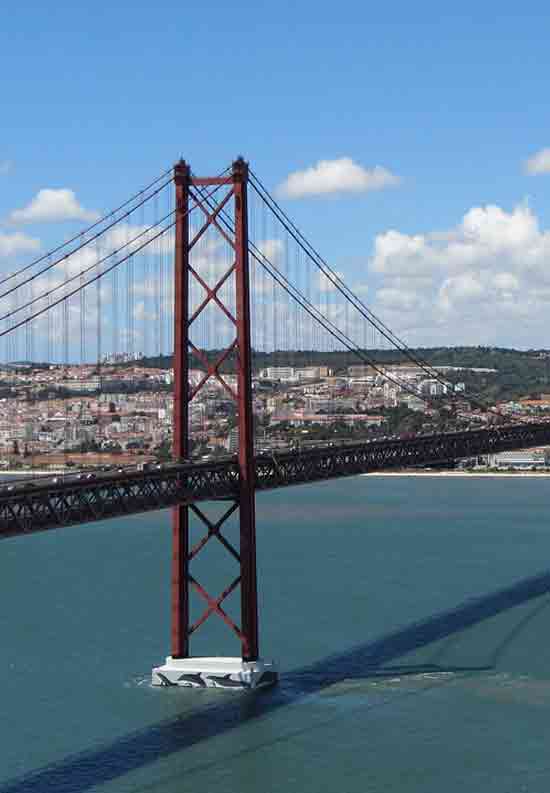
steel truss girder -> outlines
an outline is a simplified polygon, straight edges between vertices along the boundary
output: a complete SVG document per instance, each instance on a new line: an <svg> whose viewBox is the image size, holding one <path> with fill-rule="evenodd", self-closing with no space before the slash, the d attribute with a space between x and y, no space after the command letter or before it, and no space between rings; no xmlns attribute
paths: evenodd
<svg viewBox="0 0 550 793"><path fill-rule="evenodd" d="M256 462L256 489L267 489L377 471L408 468L429 465L444 465L458 459L509 450L532 447L550 442L550 422L510 425L498 428L428 436L421 436L406 440L382 441L318 449L300 453L290 452L279 455L275 458L258 458Z"/></svg>
<svg viewBox="0 0 550 793"><path fill-rule="evenodd" d="M31 488L22 488L20 492L0 493L0 538L127 515L223 497L234 496L238 489L238 470L236 465L219 464L207 467L201 466L189 466L173 467L169 471L137 472L130 474L116 474L82 482L62 481L53 486L37 484Z"/></svg>
<svg viewBox="0 0 550 793"><path fill-rule="evenodd" d="M239 468L235 461L174 465L165 470L106 475L91 480L58 482L55 486L38 484L32 488L17 487L14 491L0 491L0 538L160 509L180 504L188 505L203 501L236 498L239 491ZM255 489L264 490L372 472L448 463L461 458L550 444L550 421L503 426L499 428L412 438L407 440L383 441L280 454L275 457L257 457L255 461Z"/></svg>

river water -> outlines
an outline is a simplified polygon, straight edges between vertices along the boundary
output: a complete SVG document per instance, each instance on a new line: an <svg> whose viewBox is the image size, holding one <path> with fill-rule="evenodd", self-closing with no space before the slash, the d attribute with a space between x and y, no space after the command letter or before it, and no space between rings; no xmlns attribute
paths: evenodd
<svg viewBox="0 0 550 793"><path fill-rule="evenodd" d="M151 688L150 667L162 660L169 650L169 514L162 512L2 541L0 548L0 666L3 682L0 727L0 793L87 791L295 793L437 792L546 793L550 788L550 595L542 594L517 605L501 603L500 612L461 629L459 609L435 642L418 621L550 568L550 479L360 477L258 495L258 540L262 654L279 660L282 675L279 687L260 693ZM233 571L217 540L210 540L195 574L214 594L223 589ZM193 648L196 654L236 652L224 624L209 620ZM375 663L372 647L384 648ZM400 642L390 636L401 627Z"/></svg>

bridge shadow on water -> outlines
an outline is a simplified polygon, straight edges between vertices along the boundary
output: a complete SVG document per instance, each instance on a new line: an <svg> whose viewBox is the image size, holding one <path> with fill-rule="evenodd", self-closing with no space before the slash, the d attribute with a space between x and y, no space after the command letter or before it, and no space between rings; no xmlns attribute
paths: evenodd
<svg viewBox="0 0 550 793"><path fill-rule="evenodd" d="M105 744L67 757L59 761L1 784L0 793L78 793L109 782L241 725L269 714L344 681L425 674L490 671L496 667L499 659L536 617L550 605L550 599L542 597L550 592L550 572L545 572L484 596L470 599L452 609L436 614L370 641L283 675L279 686L272 689L241 694L221 694L220 701L188 714L151 725ZM485 664L470 666L439 663L438 658L449 653L463 631L522 604L540 598L534 609L522 614L512 628L508 625L506 635L499 637ZM442 640L428 663L393 663L400 658ZM205 769L212 763L189 769L190 774ZM239 755L258 750L259 745L249 749L240 750ZM288 740L286 735L269 741Z"/></svg>

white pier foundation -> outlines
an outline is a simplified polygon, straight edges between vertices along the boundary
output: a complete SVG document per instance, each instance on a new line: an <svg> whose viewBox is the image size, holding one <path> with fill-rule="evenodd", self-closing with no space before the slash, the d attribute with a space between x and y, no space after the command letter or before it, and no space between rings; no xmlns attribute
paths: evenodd
<svg viewBox="0 0 550 793"><path fill-rule="evenodd" d="M168 656L164 665L152 669L152 686L179 686L197 688L250 689L271 686L277 682L278 674L274 662L259 659L255 661L244 661L240 658L221 657L172 658Z"/></svg>

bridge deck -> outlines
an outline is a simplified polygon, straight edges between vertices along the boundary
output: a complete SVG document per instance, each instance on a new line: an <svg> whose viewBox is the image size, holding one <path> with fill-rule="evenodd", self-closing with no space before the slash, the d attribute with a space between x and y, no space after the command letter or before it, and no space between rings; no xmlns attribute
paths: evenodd
<svg viewBox="0 0 550 793"><path fill-rule="evenodd" d="M168 464L159 470L112 472L99 473L92 479L79 479L70 474L55 482L49 478L15 485L10 491L5 487L0 492L0 538L166 508L172 506L235 496L238 484L238 469L236 461L227 460L192 464ZM416 437L406 440L384 440L343 446L319 448L302 452L288 452L274 456L258 456L255 465L257 490L264 490L371 472L431 465L442 465L457 459L550 443L550 422L516 424L481 430Z"/></svg>

